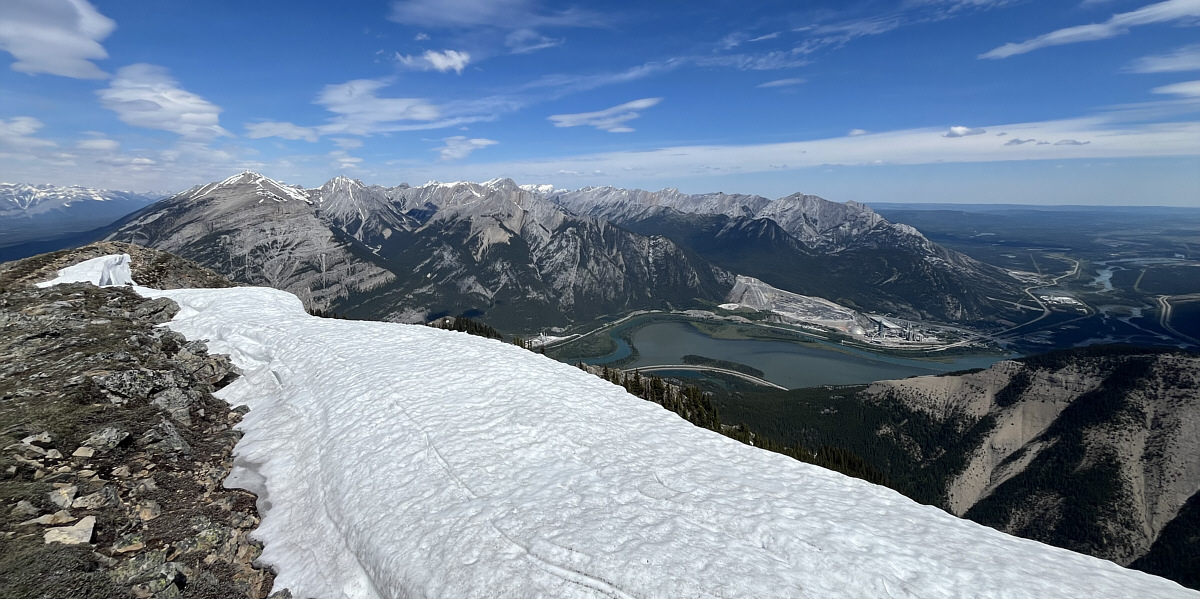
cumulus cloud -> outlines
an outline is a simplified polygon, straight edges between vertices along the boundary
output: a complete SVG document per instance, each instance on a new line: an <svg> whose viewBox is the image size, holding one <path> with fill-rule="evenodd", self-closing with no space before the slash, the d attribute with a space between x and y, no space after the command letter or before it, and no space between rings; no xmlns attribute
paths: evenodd
<svg viewBox="0 0 1200 599"><path fill-rule="evenodd" d="M1152 89L1152 93L1176 95L1191 98L1200 98L1200 80L1189 81L1176 83L1158 87Z"/></svg>
<svg viewBox="0 0 1200 599"><path fill-rule="evenodd" d="M1167 54L1142 57L1132 63L1126 70L1128 72L1145 73L1182 72L1200 70L1200 43L1179 48Z"/></svg>
<svg viewBox="0 0 1200 599"><path fill-rule="evenodd" d="M978 135L986 133L986 130L981 128L973 128L962 126L953 126L942 136L948 138L957 138Z"/></svg>
<svg viewBox="0 0 1200 599"><path fill-rule="evenodd" d="M476 150L500 143L498 141L481 138L468 138L464 136L451 136L443 139L444 145L434 150L440 153L440 159L444 161L456 160L464 158Z"/></svg>
<svg viewBox="0 0 1200 599"><path fill-rule="evenodd" d="M189 139L208 139L232 135L220 126L218 117L221 109L198 95L182 89L163 67L143 63L131 65L120 69L108 87L96 92L103 106L117 113L119 119L127 124L138 127L168 131Z"/></svg>
<svg viewBox="0 0 1200 599"><path fill-rule="evenodd" d="M326 85L315 102L337 115L330 123L316 128L321 133L364 135L379 132L423 128L410 126L414 121L428 123L437 120L441 115L440 110L426 100L418 98L395 98L379 97L378 92L387 86L387 82L378 80L355 80L340 84Z"/></svg>
<svg viewBox="0 0 1200 599"><path fill-rule="evenodd" d="M76 147L82 150L107 151L113 151L119 148L120 143L115 140L104 138L96 138L94 139L88 139L77 142Z"/></svg>
<svg viewBox="0 0 1200 599"><path fill-rule="evenodd" d="M979 58L992 59L1001 59L1047 47L1106 39L1126 34L1130 27L1181 20L1200 18L1200 0L1166 0L1128 12L1115 14L1105 22L1071 27L1060 29L1020 43L1009 43L979 55Z"/></svg>
<svg viewBox="0 0 1200 599"><path fill-rule="evenodd" d="M31 74L44 73L82 79L102 79L110 76L92 62L109 56L100 42L115 29L115 22L102 14L86 0L3 0L0 4L0 48L12 54L17 60L11 65L14 70Z"/></svg>
<svg viewBox="0 0 1200 599"><path fill-rule="evenodd" d="M771 81L758 85L759 88L768 88L792 86L802 84L807 81L803 78L785 78Z"/></svg>
<svg viewBox="0 0 1200 599"><path fill-rule="evenodd" d="M257 139L269 137L277 137L290 140L303 140L311 142L317 141L318 135L315 128L299 126L289 122L277 122L268 121L256 123L249 123L245 125L247 131L246 138Z"/></svg>
<svg viewBox="0 0 1200 599"><path fill-rule="evenodd" d="M420 56L413 56L396 54L396 59L403 64L410 67L426 70L436 70L440 72L454 71L460 74L465 67L470 61L470 54L464 51L446 50L439 52L430 50L425 52Z"/></svg>
<svg viewBox="0 0 1200 599"><path fill-rule="evenodd" d="M610 132L630 132L634 130L624 124L641 116L639 111L652 107L661 102L662 98L646 98L629 102L599 111L586 113L553 115L547 118L554 122L556 127L572 127L584 125L591 126L597 129Z"/></svg>
<svg viewBox="0 0 1200 599"><path fill-rule="evenodd" d="M19 116L11 119L0 119L0 145L17 149L43 147L52 147L56 145L51 141L33 137L36 132L44 126L42 122L34 117Z"/></svg>

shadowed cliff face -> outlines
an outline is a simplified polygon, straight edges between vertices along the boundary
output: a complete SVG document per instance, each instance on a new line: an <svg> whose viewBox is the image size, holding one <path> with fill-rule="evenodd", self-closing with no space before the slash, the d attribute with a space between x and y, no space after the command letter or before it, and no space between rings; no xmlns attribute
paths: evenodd
<svg viewBox="0 0 1200 599"><path fill-rule="evenodd" d="M791 292L821 297L870 311L891 312L917 318L964 322L1011 318L1012 307L1002 300L1015 300L1021 293L1016 281L1003 271L929 241L912 226L889 222L866 206L854 202L838 203L800 193L770 201L760 196L717 194L686 195L672 189L653 192L606 187L554 192L546 196L574 212L604 218L642 234L666 236L714 264L741 275L752 276Z"/></svg>
<svg viewBox="0 0 1200 599"><path fill-rule="evenodd" d="M988 417L994 421L981 444L969 457L966 468L947 484L945 503L948 510L1007 532L1102 557L1127 565L1149 553L1163 532L1200 489L1200 356L1190 353L1097 347L999 363L988 370L956 376L928 377L874 383L864 395L879 403L897 402L947 423L947 435ZM1196 555L1196 538L1171 541L1192 544L1179 555ZM1177 579L1179 572L1154 572Z"/></svg>

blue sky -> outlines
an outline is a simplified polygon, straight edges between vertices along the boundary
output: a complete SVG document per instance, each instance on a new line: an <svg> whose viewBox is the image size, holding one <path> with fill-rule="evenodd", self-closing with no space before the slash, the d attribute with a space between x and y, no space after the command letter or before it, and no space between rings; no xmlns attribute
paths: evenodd
<svg viewBox="0 0 1200 599"><path fill-rule="evenodd" d="M777 198L800 190L833 200L1177 205L1200 205L1200 0L923 0L569 3L531 0L417 0L330 2L3 0L0 14L0 180L173 191L249 169L283 181L314 186L339 173L382 185L503 177L570 188L593 185L755 193Z"/></svg>

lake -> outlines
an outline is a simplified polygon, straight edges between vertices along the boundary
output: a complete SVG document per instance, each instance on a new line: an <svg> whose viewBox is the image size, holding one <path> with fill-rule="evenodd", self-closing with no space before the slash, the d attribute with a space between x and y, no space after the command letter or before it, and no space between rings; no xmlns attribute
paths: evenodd
<svg viewBox="0 0 1200 599"><path fill-rule="evenodd" d="M686 322L671 321L650 323L633 331L631 339L639 354L636 361L623 367L630 368L683 363L682 356L690 354L742 363L764 371L764 379L789 388L865 383L885 379L895 379L989 366L1002 358L994 355L977 355L957 356L944 362L935 362L894 357L847 348L826 342L800 343L770 340L715 339L704 334ZM629 355L628 345L618 337L614 337L620 347L616 353L589 362L599 364Z"/></svg>

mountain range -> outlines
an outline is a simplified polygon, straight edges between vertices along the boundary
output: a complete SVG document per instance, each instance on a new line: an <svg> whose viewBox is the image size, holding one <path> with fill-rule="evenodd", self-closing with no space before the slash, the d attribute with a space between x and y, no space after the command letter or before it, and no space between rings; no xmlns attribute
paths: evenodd
<svg viewBox="0 0 1200 599"><path fill-rule="evenodd" d="M119 479L144 466L142 486L112 484L103 492L75 497L76 487L57 485L44 504L64 494L75 513L89 514L71 541L94 568L141 597L212 590L219 582L208 569L229 552L247 522L263 549L237 547L273 572L274 585L300 597L527 596L582 597L688 596L782 597L959 596L1056 597L1195 597L1179 585L1111 562L1016 538L916 503L891 490L735 441L700 428L616 385L518 346L430 327L310 317L294 295L263 287L159 290L124 285L48 287L45 294L14 287L22 320L46 319L52 309L89 304L108 308L139 293L173 317L172 351L195 362L209 352L227 354L220 398L242 407L227 416L217 405L172 403L166 390L146 407L164 405L177 426L165 418L130 447L92 435L72 457L81 465L144 447L158 464L204 461L211 447L186 443L178 432L185 423L241 421L233 468L215 468L207 481L257 494L261 517L241 517L237 530L218 528L202 517L179 518L210 500L211 518L226 518L235 501L194 491L203 486L166 486L177 466L154 466L144 457L133 468L103 468ZM52 441L71 449L95 427L131 421L103 393L149 394L161 387L128 383L171 374L140 365L146 334L116 339L127 351L99 351L124 366L70 378L61 384L82 387L98 412L73 430L27 436L9 447L31 456L9 470L20 482L57 481L66 476L105 485L96 471L45 467L66 457L55 449L29 449ZM106 281L129 282L138 268L127 255L106 255L58 271L58 276L37 286ZM134 537L100 509L138 503L123 513L152 523ZM29 278L62 262L61 255L10 268ZM78 327L115 336L111 319L92 319ZM12 394L26 401L48 402L49 396L22 388ZM55 376L20 377L19 385L49 385ZM17 536L23 547L43 547L36 535ZM183 496L200 497L194 505L174 506L167 503ZM182 543L165 547L164 523ZM50 544L48 560L73 550ZM74 339L63 351L87 356ZM38 358L15 367L45 367ZM43 522L14 523L22 531Z"/></svg>
<svg viewBox="0 0 1200 599"><path fill-rule="evenodd" d="M79 186L36 185L0 182L0 244L5 246L94 229L107 225L129 213L170 195L164 192L140 192L105 190Z"/></svg>
<svg viewBox="0 0 1200 599"><path fill-rule="evenodd" d="M1021 293L1016 281L1004 272L932 243L910 226L890 223L860 203L841 204L799 194L775 200L754 196L592 188L559 192L549 186L519 185L508 179L382 187L339 176L312 190L287 185L248 171L221 181L201 185L138 211L113 225L105 236L177 253L238 280L293 291L313 309L362 318L407 322L424 321L444 315L467 315L516 332L563 326L638 309L685 307L723 302L739 275L753 276L787 291L825 298L853 308L954 322L1002 321L1009 316L1007 302Z"/></svg>

